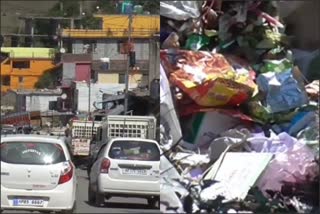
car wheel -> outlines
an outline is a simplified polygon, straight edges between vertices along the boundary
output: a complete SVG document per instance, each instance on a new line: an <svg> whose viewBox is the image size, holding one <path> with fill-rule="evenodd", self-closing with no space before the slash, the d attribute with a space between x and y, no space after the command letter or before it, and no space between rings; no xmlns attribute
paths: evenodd
<svg viewBox="0 0 320 214"><path fill-rule="evenodd" d="M160 197L155 197L153 198L148 198L148 206L151 208L159 208L160 206Z"/></svg>
<svg viewBox="0 0 320 214"><path fill-rule="evenodd" d="M88 190L88 199L89 203L94 204L95 204L96 198L95 192L93 191L91 186L89 183L88 187L89 185Z"/></svg>

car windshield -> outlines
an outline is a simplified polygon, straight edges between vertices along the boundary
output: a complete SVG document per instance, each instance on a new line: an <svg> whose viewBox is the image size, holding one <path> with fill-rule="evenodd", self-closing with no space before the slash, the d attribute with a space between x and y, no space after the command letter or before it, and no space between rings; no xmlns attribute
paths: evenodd
<svg viewBox="0 0 320 214"><path fill-rule="evenodd" d="M40 165L55 164L60 163L66 161L66 158L64 154L63 149L59 144L50 143L30 142L5 142L1 144L1 161L12 164L25 164Z"/></svg>
<svg viewBox="0 0 320 214"><path fill-rule="evenodd" d="M109 157L113 159L133 160L150 161L160 161L160 152L158 147L155 143L139 141L115 141L112 145L109 151Z"/></svg>

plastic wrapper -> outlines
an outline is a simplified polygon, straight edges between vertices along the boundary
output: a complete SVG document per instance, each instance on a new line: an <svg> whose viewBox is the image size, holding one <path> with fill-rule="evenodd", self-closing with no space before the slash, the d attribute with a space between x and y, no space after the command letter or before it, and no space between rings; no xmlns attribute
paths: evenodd
<svg viewBox="0 0 320 214"><path fill-rule="evenodd" d="M202 2L203 1L160 1L160 12L161 16L163 16L176 20L186 20L192 18L199 18L200 14L200 10Z"/></svg>
<svg viewBox="0 0 320 214"><path fill-rule="evenodd" d="M162 45L162 48L166 49L173 48L178 48L180 47L179 40L179 35L178 37L177 33L173 32L168 35L168 36L164 41Z"/></svg>
<svg viewBox="0 0 320 214"><path fill-rule="evenodd" d="M225 132L232 128L241 127L248 127L251 125L251 121L245 120L248 117L243 117L239 112L237 115L236 111L218 110L209 112L203 113L198 113L188 117L181 117L181 123L185 125L182 127L184 139L187 142L185 146L187 148L194 149L192 148L198 147L202 150L206 151L207 147L211 144L213 140L220 136L220 134Z"/></svg>
<svg viewBox="0 0 320 214"><path fill-rule="evenodd" d="M288 133L292 136L296 136L297 133L306 127L315 120L316 116L316 113L311 111L312 112L299 112L293 119L289 128L288 129Z"/></svg>
<svg viewBox="0 0 320 214"><path fill-rule="evenodd" d="M269 122L272 118L272 115L271 115L269 110L264 106L262 104L260 101L249 101L247 105L251 116L256 119L260 122L265 123Z"/></svg>
<svg viewBox="0 0 320 214"><path fill-rule="evenodd" d="M205 47L209 45L210 41L208 37L204 35L194 34L190 36L189 36L186 43L186 47L185 48L189 50L197 51L204 48Z"/></svg>
<svg viewBox="0 0 320 214"><path fill-rule="evenodd" d="M293 66L292 62L289 60L285 58L286 59L278 60L264 60L263 65L260 70L261 73L273 72L278 73L284 71L285 71L292 68Z"/></svg>
<svg viewBox="0 0 320 214"><path fill-rule="evenodd" d="M320 80L316 80L311 83L307 85L306 86L305 88L307 93L309 96L311 100L315 100L315 101L319 100L319 96L320 96L319 92L320 84Z"/></svg>
<svg viewBox="0 0 320 214"><path fill-rule="evenodd" d="M308 103L308 98L306 92L300 88L299 84L293 76L291 70L287 70L279 73L269 72L258 75L257 81L260 90L266 94L266 105L270 110L271 113L281 112L283 111L287 111L291 109L296 108Z"/></svg>
<svg viewBox="0 0 320 214"><path fill-rule="evenodd" d="M278 135L274 135L269 138L263 136L257 137L248 138L247 141L250 142L250 146L253 151L258 152L278 153L285 152L289 151L297 142L297 140L286 133L284 132Z"/></svg>
<svg viewBox="0 0 320 214"><path fill-rule="evenodd" d="M282 152L278 151L275 156L266 169L264 173L258 181L257 185L264 193L268 190L276 191L280 191L284 184L285 183L296 183L304 181L306 182L310 181L319 175L319 167L315 160L315 155L313 151L307 146L297 141L289 136L286 136L281 142L273 141L272 145L279 144L286 145L286 151Z"/></svg>
<svg viewBox="0 0 320 214"><path fill-rule="evenodd" d="M170 53L165 50L160 53L161 61L169 77L170 82L174 85L178 87L199 105L208 107L221 106L236 106L245 102L251 97L255 90L256 86L250 75L246 72L236 72L223 55L219 54L212 54L208 52L198 52L179 50L174 53Z"/></svg>
<svg viewBox="0 0 320 214"><path fill-rule="evenodd" d="M222 41L226 41L231 39L232 38L232 34L229 29L237 24L246 22L247 16L248 3L236 3L230 6L232 7L229 9L229 13L225 13L224 15L219 18L219 37L221 40Z"/></svg>

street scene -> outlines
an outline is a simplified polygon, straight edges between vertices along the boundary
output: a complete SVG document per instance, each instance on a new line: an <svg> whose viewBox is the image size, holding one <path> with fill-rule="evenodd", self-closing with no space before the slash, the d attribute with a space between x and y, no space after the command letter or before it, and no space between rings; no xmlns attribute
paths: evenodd
<svg viewBox="0 0 320 214"><path fill-rule="evenodd" d="M320 1L316 0L305 1L233 0L209 0L205 1L160 1L160 20L161 24L160 41L161 48L160 53L160 144L165 156L161 156L161 168L160 209L161 213L319 213L319 96L320 64Z"/></svg>
<svg viewBox="0 0 320 214"><path fill-rule="evenodd" d="M161 149L159 145L159 81L160 75L159 58L160 46L159 42L160 30L159 1L129 0L109 0L72 1L66 0L36 1L1 1L1 213L53 213L159 213L160 201L160 159Z"/></svg>
<svg viewBox="0 0 320 214"><path fill-rule="evenodd" d="M319 149L320 59L320 0L201 0L179 1L141 0L49 0L33 1L1 0L1 53L1 197L0 213L241 213L320 213L319 185L320 165Z"/></svg>

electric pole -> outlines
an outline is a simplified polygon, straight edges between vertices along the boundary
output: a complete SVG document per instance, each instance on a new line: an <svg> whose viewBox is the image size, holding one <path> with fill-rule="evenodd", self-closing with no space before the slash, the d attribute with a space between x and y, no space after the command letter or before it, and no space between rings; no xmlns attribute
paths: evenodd
<svg viewBox="0 0 320 214"><path fill-rule="evenodd" d="M132 12L130 12L129 17L128 35L128 40L127 61L127 68L125 76L125 91L124 114L125 112L125 115L128 110L128 97L129 79L130 61L130 59L129 54L131 50L130 51L131 45L131 41L132 23Z"/></svg>

